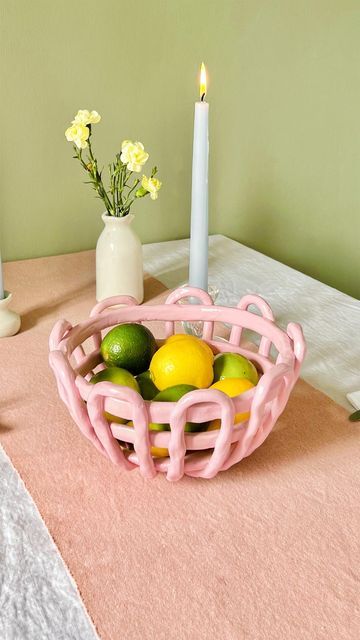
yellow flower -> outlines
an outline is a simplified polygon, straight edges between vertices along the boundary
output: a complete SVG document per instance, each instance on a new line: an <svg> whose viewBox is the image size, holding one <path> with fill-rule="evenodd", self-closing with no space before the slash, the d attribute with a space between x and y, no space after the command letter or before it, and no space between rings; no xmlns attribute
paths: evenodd
<svg viewBox="0 0 360 640"><path fill-rule="evenodd" d="M141 184L144 189L150 193L150 198L155 201L158 197L158 192L163 184L155 177L151 178L147 178L144 174L142 178Z"/></svg>
<svg viewBox="0 0 360 640"><path fill-rule="evenodd" d="M140 172L142 167L146 162L149 156L149 154L144 151L144 146L139 142L134 142L127 140L122 142L121 148L122 152L120 158L122 163L126 164L128 170L136 172Z"/></svg>
<svg viewBox="0 0 360 640"><path fill-rule="evenodd" d="M93 111L89 112L88 110L79 110L71 124L84 124L82 125L95 124L99 122L100 122L101 118L97 111Z"/></svg>
<svg viewBox="0 0 360 640"><path fill-rule="evenodd" d="M87 146L87 142L86 142L89 137L89 129L84 124L80 123L78 124L74 124L65 131L65 135L67 140L73 142L80 149L85 149Z"/></svg>

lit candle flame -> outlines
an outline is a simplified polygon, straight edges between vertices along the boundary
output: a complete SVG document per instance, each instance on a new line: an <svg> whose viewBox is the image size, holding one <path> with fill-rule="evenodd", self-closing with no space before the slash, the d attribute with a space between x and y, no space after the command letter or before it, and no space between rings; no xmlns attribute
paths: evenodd
<svg viewBox="0 0 360 640"><path fill-rule="evenodd" d="M205 97L206 93L206 69L204 64L202 61L200 72L200 100L203 101Z"/></svg>

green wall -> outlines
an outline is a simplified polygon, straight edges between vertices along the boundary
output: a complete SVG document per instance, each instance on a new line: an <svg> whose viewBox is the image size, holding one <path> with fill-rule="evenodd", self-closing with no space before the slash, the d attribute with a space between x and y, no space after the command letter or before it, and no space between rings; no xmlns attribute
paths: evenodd
<svg viewBox="0 0 360 640"><path fill-rule="evenodd" d="M93 248L101 228L102 204L92 194L63 134L77 108L97 109L104 118L95 131L93 142L101 162L110 160L124 138L141 140L159 167L164 186L159 201L138 201L136 225L143 242L188 237L189 223L193 104L197 96L198 64L204 59L210 73L211 143L210 183L211 233L223 233L355 296L360 296L360 68L359 64L360 0L139 0L135 2L120 0L86 1L1 0L1 22L1 241L3 259L14 259Z"/></svg>

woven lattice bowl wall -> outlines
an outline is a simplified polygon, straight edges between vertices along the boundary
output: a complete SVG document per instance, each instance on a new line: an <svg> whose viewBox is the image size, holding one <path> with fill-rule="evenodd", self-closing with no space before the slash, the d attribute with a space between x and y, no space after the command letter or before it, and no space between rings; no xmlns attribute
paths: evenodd
<svg viewBox="0 0 360 640"><path fill-rule="evenodd" d="M74 326L65 320L58 320L51 333L49 361L56 378L59 394L79 428L98 450L115 464L128 470L138 467L145 478L153 478L157 472L165 472L168 480L178 481L184 474L195 477L211 478L248 456L265 441L286 405L292 389L298 377L305 354L305 343L300 325L290 322L285 331L276 325L269 305L260 297L253 295L243 297L236 308L214 305L209 295L200 289L180 288L171 293L163 305L138 305L134 299L126 297L109 298L94 307L88 319ZM232 399L217 389L202 389L191 391L176 402L145 401L136 391L109 382L89 383L92 376L104 367L100 353L101 339L108 329L123 322L152 323L154 320L158 329L163 328L162 336L168 337L175 332L176 322L187 321L203 321L203 338L215 352L230 352L242 354L253 362L261 374L257 386ZM201 423L220 418L220 429L191 433L183 432L186 421ZM228 340L216 338L214 324L220 322L231 326ZM104 412L133 421L134 427L107 421ZM151 454L151 446L169 449L169 457L154 459ZM170 424L170 431L150 432L148 426L150 422ZM250 418L245 422L234 424L234 414L250 412ZM182 304L190 296L196 296L201 304ZM253 338L243 346L244 330ZM133 451L120 446L119 442L133 444Z"/></svg>

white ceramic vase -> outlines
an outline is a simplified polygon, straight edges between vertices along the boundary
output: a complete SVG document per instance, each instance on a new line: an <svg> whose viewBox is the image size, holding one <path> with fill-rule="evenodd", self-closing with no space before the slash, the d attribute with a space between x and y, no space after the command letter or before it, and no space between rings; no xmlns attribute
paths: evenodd
<svg viewBox="0 0 360 640"><path fill-rule="evenodd" d="M125 295L134 297L138 303L142 302L144 297L143 280L143 267L142 246L138 237L132 228L134 217L131 213L123 217L115 217L105 213L101 216L105 226L97 241L96 252L96 294L97 302L112 296Z"/></svg>
<svg viewBox="0 0 360 640"><path fill-rule="evenodd" d="M19 315L15 312L9 309L9 305L12 298L12 294L6 291L4 291L5 297L2 299L0 299L0 337L7 337L15 335L19 331L21 324L21 320Z"/></svg>

